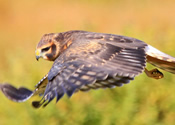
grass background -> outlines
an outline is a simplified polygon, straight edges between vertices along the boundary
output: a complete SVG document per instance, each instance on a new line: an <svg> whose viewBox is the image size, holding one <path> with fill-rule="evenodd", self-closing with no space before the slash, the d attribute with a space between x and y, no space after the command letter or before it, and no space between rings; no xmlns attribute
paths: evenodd
<svg viewBox="0 0 175 125"><path fill-rule="evenodd" d="M22 0L15 1L9 0L0 0L0 83L8 82L17 87L22 86L33 89L35 85L49 70L53 63L41 60L38 63L35 59L35 48L43 34L53 32L60 32L77 29L96 32L111 33L134 37L144 41L149 44L175 57L175 4L174 0L89 0L79 0L75 1L71 0ZM118 88L94 91L90 91L86 93L78 92L69 100L65 95L56 105L54 101L48 105L45 109L34 109L31 105L32 100L39 99L35 97L24 103L15 103L10 101L2 94L0 94L0 125L72 125L175 125L175 76L164 71L165 78L160 80L149 79L145 74L142 74L129 84ZM148 64L149 69L153 67Z"/></svg>

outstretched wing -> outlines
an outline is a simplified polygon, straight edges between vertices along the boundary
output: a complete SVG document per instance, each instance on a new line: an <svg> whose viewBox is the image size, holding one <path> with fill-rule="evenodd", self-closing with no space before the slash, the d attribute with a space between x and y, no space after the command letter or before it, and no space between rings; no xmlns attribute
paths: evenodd
<svg viewBox="0 0 175 125"><path fill-rule="evenodd" d="M57 101L66 93L69 97L76 91L81 90L83 91L91 89L120 86L124 83L128 83L131 80L137 75L141 73L144 69L146 61L145 46L147 46L145 43L139 40L132 38L121 36L116 35L95 33L84 32L77 34L71 44L55 61L48 75L48 83L46 87L42 101L32 103L36 107L40 107L44 103L45 107L50 101L56 97Z"/></svg>

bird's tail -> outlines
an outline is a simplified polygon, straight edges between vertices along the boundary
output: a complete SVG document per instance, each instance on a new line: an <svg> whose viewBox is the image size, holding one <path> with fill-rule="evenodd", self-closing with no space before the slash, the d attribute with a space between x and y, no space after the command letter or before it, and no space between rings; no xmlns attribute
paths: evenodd
<svg viewBox="0 0 175 125"><path fill-rule="evenodd" d="M164 53L153 47L149 45L146 47L147 61L147 62L159 68L169 72L175 74L175 58L169 55Z"/></svg>

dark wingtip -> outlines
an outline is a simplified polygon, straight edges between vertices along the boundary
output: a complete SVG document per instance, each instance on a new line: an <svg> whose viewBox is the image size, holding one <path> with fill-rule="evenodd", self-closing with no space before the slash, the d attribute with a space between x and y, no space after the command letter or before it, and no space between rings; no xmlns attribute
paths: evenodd
<svg viewBox="0 0 175 125"><path fill-rule="evenodd" d="M9 84L0 84L0 89L7 98L13 101L18 102L23 102L29 99L33 94L33 92L28 89L22 87L18 89L13 86Z"/></svg>
<svg viewBox="0 0 175 125"><path fill-rule="evenodd" d="M44 108L51 102L48 102L44 104L43 107Z"/></svg>
<svg viewBox="0 0 175 125"><path fill-rule="evenodd" d="M70 98L74 93L76 89L74 89L66 91L67 96Z"/></svg>
<svg viewBox="0 0 175 125"><path fill-rule="evenodd" d="M33 107L36 108L40 108L42 104L41 105L40 101L33 101L32 104Z"/></svg>
<svg viewBox="0 0 175 125"><path fill-rule="evenodd" d="M35 108L41 108L39 107L43 106L43 108L47 106L51 100L47 102L46 101L43 97L40 101L34 101L32 102L32 106Z"/></svg>

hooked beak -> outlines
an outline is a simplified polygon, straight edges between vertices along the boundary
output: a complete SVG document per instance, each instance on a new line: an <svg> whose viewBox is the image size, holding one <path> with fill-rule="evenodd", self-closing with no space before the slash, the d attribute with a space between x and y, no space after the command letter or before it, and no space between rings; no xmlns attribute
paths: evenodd
<svg viewBox="0 0 175 125"><path fill-rule="evenodd" d="M41 53L40 50L36 50L35 54L36 52L36 59L38 62L39 58L41 58L41 54L40 56Z"/></svg>
<svg viewBox="0 0 175 125"><path fill-rule="evenodd" d="M36 56L36 60L38 61L40 57L41 56Z"/></svg>

